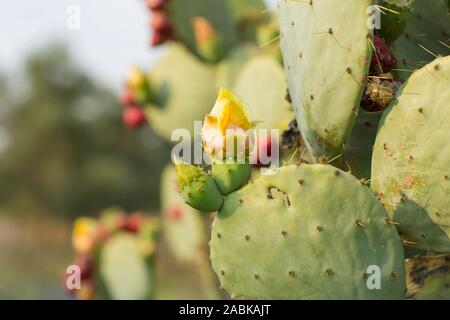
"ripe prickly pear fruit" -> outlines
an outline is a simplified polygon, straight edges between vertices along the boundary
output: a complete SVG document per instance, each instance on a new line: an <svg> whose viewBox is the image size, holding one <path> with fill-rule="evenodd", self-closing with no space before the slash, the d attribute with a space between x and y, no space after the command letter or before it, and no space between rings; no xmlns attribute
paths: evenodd
<svg viewBox="0 0 450 320"><path fill-rule="evenodd" d="M146 122L146 118L144 112L141 108L137 107L129 107L123 111L123 121L126 127L131 128L139 128L143 126Z"/></svg>
<svg viewBox="0 0 450 320"><path fill-rule="evenodd" d="M137 104L132 91L128 88L127 88L119 99L120 104L126 107L132 106L136 106L136 104Z"/></svg>
<svg viewBox="0 0 450 320"><path fill-rule="evenodd" d="M74 264L78 266L80 269L80 278L82 281L91 279L94 273L94 262L91 255L87 254L83 254L76 257Z"/></svg>
<svg viewBox="0 0 450 320"><path fill-rule="evenodd" d="M197 50L200 55L205 61L213 63L218 62L222 58L224 53L223 42L221 36L216 31L210 22L206 19L202 17L195 17L192 21L194 31L196 40Z"/></svg>
<svg viewBox="0 0 450 320"><path fill-rule="evenodd" d="M250 163L233 163L229 164L225 163L216 163L212 165L212 175L221 193L225 195L237 190L241 187L250 179L252 171Z"/></svg>
<svg viewBox="0 0 450 320"><path fill-rule="evenodd" d="M152 11L162 10L165 6L167 4L168 0L146 0L146 4L148 8Z"/></svg>
<svg viewBox="0 0 450 320"><path fill-rule="evenodd" d="M255 166L265 166L270 165L271 155L272 157L272 152L274 148L278 148L278 143L272 139L271 134L265 134L259 136L256 140L255 148L251 154L250 163Z"/></svg>
<svg viewBox="0 0 450 320"><path fill-rule="evenodd" d="M152 18L150 24L151 27L155 32L159 32L166 33L172 28L170 21L166 13L162 11L155 11L152 16Z"/></svg>
<svg viewBox="0 0 450 320"><path fill-rule="evenodd" d="M133 213L132 215L128 217L126 225L126 230L132 233L137 233L140 229L145 220L145 218L142 213L136 212L138 213Z"/></svg>
<svg viewBox="0 0 450 320"><path fill-rule="evenodd" d="M213 178L201 169L192 165L184 163L178 163L176 167L179 189L180 187L180 193L187 204L196 209L205 212L214 212L221 208L223 201L223 197L218 188Z"/></svg>
<svg viewBox="0 0 450 320"><path fill-rule="evenodd" d="M395 67L397 62L395 57L386 44L381 38L375 36L373 40L373 44L375 48L372 57L370 69L370 73L375 74L381 74L389 72Z"/></svg>
<svg viewBox="0 0 450 320"><path fill-rule="evenodd" d="M165 32L155 31L153 34L151 41L151 45L152 47L156 47L163 44L169 40L170 38L171 40L171 35L169 32Z"/></svg>

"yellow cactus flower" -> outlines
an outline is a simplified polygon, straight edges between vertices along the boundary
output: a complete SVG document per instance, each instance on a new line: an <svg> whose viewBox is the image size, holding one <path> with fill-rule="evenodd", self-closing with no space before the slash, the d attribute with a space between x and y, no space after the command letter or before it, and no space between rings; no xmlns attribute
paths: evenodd
<svg viewBox="0 0 450 320"><path fill-rule="evenodd" d="M126 81L126 83L129 88L133 90L139 90L144 87L146 86L146 81L147 81L144 73L137 66L133 66L128 75Z"/></svg>
<svg viewBox="0 0 450 320"><path fill-rule="evenodd" d="M74 250L78 253L87 253L92 252L95 245L96 239L96 220L89 218L79 218L75 221L72 236L72 243Z"/></svg>
<svg viewBox="0 0 450 320"><path fill-rule="evenodd" d="M234 140L234 143L245 143L247 149L250 137L248 130L253 128L253 124L249 119L246 106L241 99L228 90L221 89L217 100L210 114L206 116L203 124L202 131L203 146L208 153L214 157L223 155L227 145L227 141Z"/></svg>

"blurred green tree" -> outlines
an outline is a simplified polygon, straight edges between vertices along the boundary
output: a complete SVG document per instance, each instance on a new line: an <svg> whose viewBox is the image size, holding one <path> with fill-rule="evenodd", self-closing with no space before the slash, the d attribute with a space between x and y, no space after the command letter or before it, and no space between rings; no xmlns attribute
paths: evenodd
<svg viewBox="0 0 450 320"><path fill-rule="evenodd" d="M96 83L75 65L64 46L55 44L31 55L25 65L25 80L18 83L8 83L11 99L0 99L1 108L5 111L0 117L8 136L8 146L0 155L0 206L11 212L25 212L56 213L74 216L94 214L105 207L118 206L128 210L157 210L160 172L169 159L169 147L148 129L133 131L124 128L121 121L121 108L117 103L115 95ZM0 80L0 95L4 98L8 95Z"/></svg>

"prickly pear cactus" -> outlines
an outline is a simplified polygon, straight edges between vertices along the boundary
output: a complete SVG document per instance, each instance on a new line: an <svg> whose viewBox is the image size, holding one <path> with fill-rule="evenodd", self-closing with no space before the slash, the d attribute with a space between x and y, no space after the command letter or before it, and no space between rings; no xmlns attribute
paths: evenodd
<svg viewBox="0 0 450 320"><path fill-rule="evenodd" d="M346 144L344 151L344 158L353 175L360 179L364 179L369 180L371 177L371 168L373 148L375 141L379 123L383 112L368 112L360 109L357 120L350 136Z"/></svg>
<svg viewBox="0 0 450 320"><path fill-rule="evenodd" d="M294 115L291 105L285 100L286 90L286 86L282 67L270 55L259 55L248 61L241 69L236 80L234 88L234 92L240 96L247 104L252 118L257 122L256 129L278 129L283 130L287 128Z"/></svg>
<svg viewBox="0 0 450 320"><path fill-rule="evenodd" d="M407 290L407 298L419 300L450 300L450 254L445 255L435 256L422 256L406 260Z"/></svg>
<svg viewBox="0 0 450 320"><path fill-rule="evenodd" d="M220 280L222 286L234 298L283 299L400 299L404 297L405 283L403 249L395 227L389 221L385 210L366 186L349 174L328 165L292 165L281 168L277 174L262 176L226 198L213 223L211 246L212 265ZM372 266L379 266L381 290L370 290L368 285Z"/></svg>
<svg viewBox="0 0 450 320"><path fill-rule="evenodd" d="M214 30L215 34L223 43L223 50L221 57L225 56L230 49L240 41L240 32L239 28L245 21L253 16L263 16L264 5L261 0L193 0L188 3L184 0L169 0L166 10L172 24L175 39L185 44L187 48L201 57L198 47L198 39L196 39L196 32L192 22L197 17L201 17L207 21Z"/></svg>
<svg viewBox="0 0 450 320"><path fill-rule="evenodd" d="M159 219L139 212L127 215L119 209L112 209L104 210L98 220L90 218L78 218L74 224L73 237L72 241L76 256L73 264L79 266L81 282L80 289L74 289L69 292L76 298L82 300L105 299L151 299L154 292L153 267L159 232Z"/></svg>
<svg viewBox="0 0 450 320"><path fill-rule="evenodd" d="M450 57L437 59L412 75L400 91L397 98L386 111L381 121L374 149L372 165L372 187L392 217L397 223L406 243L420 249L442 252L450 252L450 213L448 209L450 205L450 150L449 146L450 128L448 124L450 113L448 106L450 99Z"/></svg>
<svg viewBox="0 0 450 320"><path fill-rule="evenodd" d="M418 69L434 59L438 55L446 56L450 54L450 20L448 10L446 6L445 0L419 0L414 2L405 32L401 37L392 44L391 48L397 57L398 63L399 75L404 79L408 78L414 70Z"/></svg>
<svg viewBox="0 0 450 320"><path fill-rule="evenodd" d="M188 129L193 135L194 121L202 121L204 114L208 112L215 99L216 91L216 86L213 80L215 76L215 68L201 63L184 48L176 44L171 44L168 53L157 63L150 73L149 77L155 92L155 103L152 105L147 105L146 110L147 117L152 127L160 135L170 141L171 135L174 130L180 128Z"/></svg>
<svg viewBox="0 0 450 320"><path fill-rule="evenodd" d="M259 53L259 51L257 47L250 45L245 45L234 48L224 60L217 65L217 72L216 79L217 87L232 88L236 81L237 76L243 66L251 58Z"/></svg>
<svg viewBox="0 0 450 320"><path fill-rule="evenodd" d="M206 227L199 212L187 205L177 191L176 173L174 166L169 166L165 168L162 179L161 192L162 219L164 236L167 241L171 251L178 260L191 263L195 263L199 250L206 248Z"/></svg>
<svg viewBox="0 0 450 320"><path fill-rule="evenodd" d="M141 300L150 298L155 287L152 270L149 267L141 250L139 241L131 235L126 233L117 233L104 245L100 255L100 273L111 298L115 300Z"/></svg>
<svg viewBox="0 0 450 320"><path fill-rule="evenodd" d="M365 84L365 77L369 67L372 48L370 44L371 32L368 27L369 14L368 9L372 2L371 0L321 0L309 1L279 0L280 14L281 46L290 94L301 131L312 154L316 157L334 157L341 154L345 141L351 130L356 116Z"/></svg>

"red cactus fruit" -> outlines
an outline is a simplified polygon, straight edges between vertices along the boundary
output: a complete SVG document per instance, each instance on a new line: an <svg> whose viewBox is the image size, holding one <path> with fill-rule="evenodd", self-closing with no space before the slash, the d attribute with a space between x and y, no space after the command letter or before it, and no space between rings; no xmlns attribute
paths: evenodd
<svg viewBox="0 0 450 320"><path fill-rule="evenodd" d="M151 41L151 46L154 47L158 46L165 43L166 42L171 39L172 39L172 28L170 27L163 31L154 31L153 34Z"/></svg>
<svg viewBox="0 0 450 320"><path fill-rule="evenodd" d="M125 109L123 113L123 121L126 127L131 128L139 128L143 126L146 122L146 118L144 112L141 108L134 106Z"/></svg>
<svg viewBox="0 0 450 320"><path fill-rule="evenodd" d="M270 165L267 162L268 159L262 159L266 157L269 158L272 156L272 144L277 142L271 140L273 139L272 138L270 134L265 134L267 135L262 135L258 137L257 137L254 151L251 154L250 163L255 166L261 166Z"/></svg>
<svg viewBox="0 0 450 320"><path fill-rule="evenodd" d="M138 212L137 213L133 213L130 217L128 217L126 229L128 229L126 230L133 233L137 233L140 229L143 223L145 218L143 214Z"/></svg>
<svg viewBox="0 0 450 320"><path fill-rule="evenodd" d="M171 23L169 19L164 11L155 11L152 15L152 17L150 23L151 28L156 32L168 33L171 29Z"/></svg>
<svg viewBox="0 0 450 320"><path fill-rule="evenodd" d="M80 269L80 277L81 281L87 280L91 279L94 273L94 269L95 269L93 258L89 255L79 255L81 256L77 256L74 262L74 265L78 265Z"/></svg>
<svg viewBox="0 0 450 320"><path fill-rule="evenodd" d="M119 101L123 106L127 107L132 106L136 106L137 104L135 100L134 96L131 90L127 88L123 93L120 98Z"/></svg>
<svg viewBox="0 0 450 320"><path fill-rule="evenodd" d="M168 1L169 0L146 0L146 4L148 8L152 11L159 10L163 9L166 5Z"/></svg>
<svg viewBox="0 0 450 320"><path fill-rule="evenodd" d="M183 218L183 211L181 207L177 206L173 206L168 208L166 213L170 220L177 221Z"/></svg>
<svg viewBox="0 0 450 320"><path fill-rule="evenodd" d="M116 226L117 230L126 231L128 226L128 220L126 215L125 214L121 214L117 216L116 221Z"/></svg>
<svg viewBox="0 0 450 320"><path fill-rule="evenodd" d="M383 73L387 73L391 71L395 67L397 62L395 57L390 50L384 41L380 38L375 36L373 42L375 49L373 53L371 62L370 71L371 74Z"/></svg>

